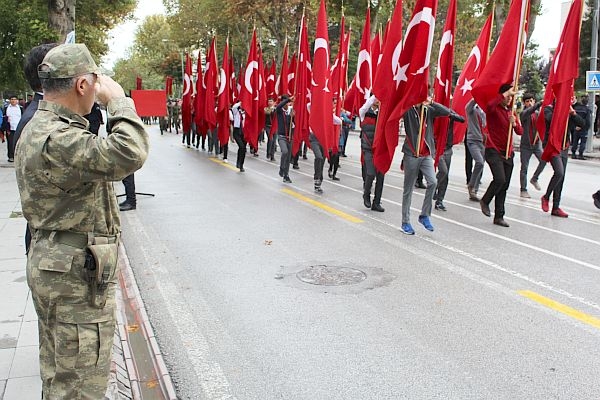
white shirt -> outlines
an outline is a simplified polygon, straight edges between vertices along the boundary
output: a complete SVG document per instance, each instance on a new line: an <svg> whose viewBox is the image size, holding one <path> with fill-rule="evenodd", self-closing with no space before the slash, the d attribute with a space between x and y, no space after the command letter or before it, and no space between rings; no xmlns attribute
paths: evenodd
<svg viewBox="0 0 600 400"><path fill-rule="evenodd" d="M241 110L241 102L238 102L232 106L233 123L233 127L236 128L241 128L242 126L242 120L243 118Z"/></svg>
<svg viewBox="0 0 600 400"><path fill-rule="evenodd" d="M19 105L15 105L15 106L9 104L6 111L6 115L7 115L10 126L10 130L12 131L16 130L19 122L21 118L21 109Z"/></svg>

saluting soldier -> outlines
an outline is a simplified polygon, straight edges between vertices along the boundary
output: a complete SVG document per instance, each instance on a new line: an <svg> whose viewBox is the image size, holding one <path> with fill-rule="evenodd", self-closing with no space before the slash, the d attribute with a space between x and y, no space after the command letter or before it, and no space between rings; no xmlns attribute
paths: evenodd
<svg viewBox="0 0 600 400"><path fill-rule="evenodd" d="M32 231L32 241L27 260L27 278L38 317L41 379L44 399L102 399L107 388L115 325L115 297L117 250L120 233L119 211L112 182L120 180L141 167L146 159L149 148L148 138L132 100L125 97L122 87L110 78L102 75L84 44L63 44L50 50L38 68L44 94L36 113L24 129L17 147L16 172L23 213ZM90 111L96 98L106 106L111 133L105 140L87 130L88 121L82 117Z"/></svg>

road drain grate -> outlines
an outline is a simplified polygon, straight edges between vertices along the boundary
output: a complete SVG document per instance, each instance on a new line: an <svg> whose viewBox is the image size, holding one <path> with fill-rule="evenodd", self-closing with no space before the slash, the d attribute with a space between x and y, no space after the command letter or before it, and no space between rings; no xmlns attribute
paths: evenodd
<svg viewBox="0 0 600 400"><path fill-rule="evenodd" d="M322 264L310 266L296 273L296 277L302 282L314 285L331 286L338 286L358 284L367 278L367 274L359 269L337 266L330 266Z"/></svg>

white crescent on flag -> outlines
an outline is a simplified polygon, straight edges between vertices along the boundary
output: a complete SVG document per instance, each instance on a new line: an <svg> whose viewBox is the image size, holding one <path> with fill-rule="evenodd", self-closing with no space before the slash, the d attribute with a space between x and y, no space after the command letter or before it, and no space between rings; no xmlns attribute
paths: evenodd
<svg viewBox="0 0 600 400"><path fill-rule="evenodd" d="M218 95L220 95L224 92L226 84L226 76L225 72L223 68L220 68L220 76L219 74L220 81L218 93Z"/></svg>
<svg viewBox="0 0 600 400"><path fill-rule="evenodd" d="M189 94L191 86L191 81L190 77L186 72L184 75L184 87L182 97L187 95L188 94Z"/></svg>
<svg viewBox="0 0 600 400"><path fill-rule="evenodd" d="M256 61L251 61L248 65L245 71L245 79L244 81L246 90L250 93L254 93L254 88L253 90L251 80L254 69L258 70L258 62Z"/></svg>
<svg viewBox="0 0 600 400"><path fill-rule="evenodd" d="M480 50L478 46L475 46L471 51L471 52L469 55L468 60L472 59L471 58L471 56L475 57L476 61L476 65L473 71L477 71L480 65L481 58L481 54Z"/></svg>
<svg viewBox="0 0 600 400"><path fill-rule="evenodd" d="M372 62L370 54L366 49L364 49L359 52L357 64L357 69L358 73L356 75L356 86L359 91L359 92L364 93L365 91L363 87L362 86L360 78L360 71L364 62L367 62L369 66L369 69L372 70Z"/></svg>
<svg viewBox="0 0 600 400"><path fill-rule="evenodd" d="M436 73L436 77L440 85L444 87L446 86L447 77L442 81L440 65L443 54L447 46L452 46L453 42L453 39L451 30L447 30L449 31L445 31L441 39L440 46L440 52L438 56L438 68Z"/></svg>
<svg viewBox="0 0 600 400"><path fill-rule="evenodd" d="M409 35L411 30L418 25L423 22L429 24L428 46L427 51L427 55L423 66L418 69L413 75L416 75L422 73L429 67L430 61L431 48L433 43L432 38L433 38L435 23L435 18L432 13L432 8L428 7L424 7L424 9L415 14L410 22L405 35L404 39L406 40Z"/></svg>

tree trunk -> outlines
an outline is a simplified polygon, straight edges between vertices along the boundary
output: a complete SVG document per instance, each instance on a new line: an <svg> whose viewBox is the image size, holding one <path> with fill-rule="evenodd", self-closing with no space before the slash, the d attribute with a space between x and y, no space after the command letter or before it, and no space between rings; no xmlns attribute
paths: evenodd
<svg viewBox="0 0 600 400"><path fill-rule="evenodd" d="M58 33L59 37L59 42L64 42L67 34L75 29L75 12L76 0L48 0L48 21L49 28Z"/></svg>

